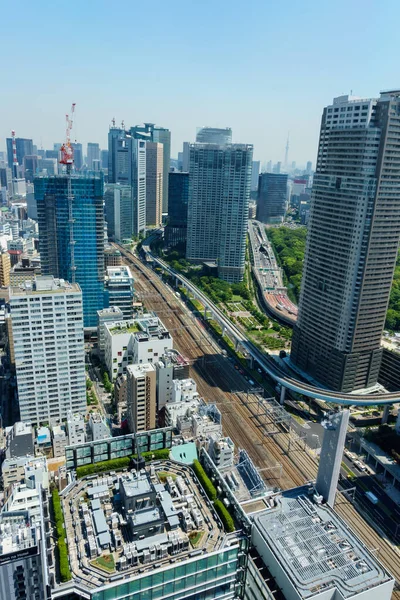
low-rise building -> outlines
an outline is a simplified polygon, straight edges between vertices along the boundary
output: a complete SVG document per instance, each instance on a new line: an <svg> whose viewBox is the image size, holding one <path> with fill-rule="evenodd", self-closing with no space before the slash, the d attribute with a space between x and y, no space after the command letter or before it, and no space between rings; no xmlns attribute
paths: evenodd
<svg viewBox="0 0 400 600"><path fill-rule="evenodd" d="M82 415L78 413L73 413L72 411L68 411L67 416L67 427L69 442L69 446L74 446L85 442L85 424L84 419Z"/></svg>
<svg viewBox="0 0 400 600"><path fill-rule="evenodd" d="M1 468L4 489L7 490L11 485L21 483L27 479L31 479L34 477L41 477L43 481L43 485L48 487L48 479L47 462L45 457L35 457L32 455L30 456L12 458L6 458L3 462Z"/></svg>
<svg viewBox="0 0 400 600"><path fill-rule="evenodd" d="M173 387L173 381L178 380L187 379L189 376L189 363L176 349L169 349L155 363L157 374L157 408L159 412L167 403L172 401Z"/></svg>
<svg viewBox="0 0 400 600"><path fill-rule="evenodd" d="M128 266L124 265L117 267L112 267L110 266L106 268L105 285L105 289L108 305L111 307L117 306L121 311L124 319L132 319L133 315L134 287L134 279Z"/></svg>
<svg viewBox="0 0 400 600"><path fill-rule="evenodd" d="M134 364L156 363L167 350L172 350L173 340L170 334L158 317L153 313L147 313L138 316L131 320L116 322L112 324L105 323L104 327L105 335L105 363L111 379L114 380L120 375L127 372L127 365Z"/></svg>
<svg viewBox="0 0 400 600"><path fill-rule="evenodd" d="M120 308L116 306L109 306L111 307L97 311L98 319L97 337L98 339L98 347L102 360L104 360L105 344L105 334L104 327L107 322L111 324L123 320L123 314Z"/></svg>
<svg viewBox="0 0 400 600"><path fill-rule="evenodd" d="M208 453L216 466L218 468L222 469L228 467L232 467L234 463L234 443L229 437L221 438L219 436L215 436L211 435L209 439L208 449Z"/></svg>
<svg viewBox="0 0 400 600"><path fill-rule="evenodd" d="M52 442L50 429L44 426L37 429L37 436L36 440L39 451L40 452L47 455L52 449Z"/></svg>
<svg viewBox="0 0 400 600"><path fill-rule="evenodd" d="M89 419L89 427L93 441L110 438L111 436L111 432L106 420L105 417L98 413L91 413Z"/></svg>
<svg viewBox="0 0 400 600"><path fill-rule="evenodd" d="M11 458L22 457L34 454L34 445L33 428L30 423L18 422L11 427L6 428L6 447L5 454L6 458Z"/></svg>
<svg viewBox="0 0 400 600"><path fill-rule="evenodd" d="M66 434L65 428L61 426L54 426L52 432L53 430L53 456L56 458L60 458L65 456L65 449L69 444L68 436Z"/></svg>

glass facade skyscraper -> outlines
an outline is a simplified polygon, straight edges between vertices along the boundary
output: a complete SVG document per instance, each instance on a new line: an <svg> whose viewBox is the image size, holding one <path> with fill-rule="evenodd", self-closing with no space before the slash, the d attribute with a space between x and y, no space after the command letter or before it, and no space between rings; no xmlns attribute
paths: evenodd
<svg viewBox="0 0 400 600"><path fill-rule="evenodd" d="M71 282L75 280L81 286L83 298L84 327L97 327L97 311L104 307L104 225L103 202L103 177L101 173L81 175L74 174L70 176L71 186L71 202L68 198L68 175L62 175L47 177L38 177L34 179L35 195L37 205L42 273L53 275Z"/></svg>
<svg viewBox="0 0 400 600"><path fill-rule="evenodd" d="M282 223L286 210L288 191L287 192L288 175L282 174L263 173L259 175L257 199L257 209L256 218L263 223L268 224L275 224Z"/></svg>
<svg viewBox="0 0 400 600"><path fill-rule="evenodd" d="M169 202L168 223L165 229L165 238L167 243L173 246L181 242L186 242L187 234L187 219L188 209L189 187L189 173L175 172L169 173Z"/></svg>

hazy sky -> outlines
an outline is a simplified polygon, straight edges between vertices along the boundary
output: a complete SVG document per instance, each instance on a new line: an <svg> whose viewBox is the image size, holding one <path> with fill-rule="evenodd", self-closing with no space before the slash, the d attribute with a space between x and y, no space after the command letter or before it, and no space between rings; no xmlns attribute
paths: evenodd
<svg viewBox="0 0 400 600"><path fill-rule="evenodd" d="M5 149L5 139L13 128L19 137L32 137L39 148L52 148L52 142L63 140L65 115L73 101L77 103L75 138L86 146L87 141L98 142L106 149L108 127L113 117L129 126L146 121L168 127L172 133L172 156L176 156L184 140L194 141L196 126L232 126L234 141L254 144L256 160L283 160L287 135L290 130L290 159L302 163L315 159L322 108L335 96L349 92L366 97L377 96L380 90L400 86L400 52L398 47L400 10L399 0L288 0L284 2L261 0L140 1L136 0L26 1L1 0L0 5L1 38L0 103L0 149Z"/></svg>

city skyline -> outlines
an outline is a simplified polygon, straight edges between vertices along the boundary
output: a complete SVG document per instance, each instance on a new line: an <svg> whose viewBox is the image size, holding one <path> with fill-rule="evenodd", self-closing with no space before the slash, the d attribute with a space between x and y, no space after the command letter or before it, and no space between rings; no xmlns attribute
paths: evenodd
<svg viewBox="0 0 400 600"><path fill-rule="evenodd" d="M3 77L9 91L0 98L0 110L3 117L0 127L0 149L5 150L5 139L13 128L20 137L33 138L38 147L48 148L53 141L64 139L64 116L73 101L77 103L73 138L84 144L94 142L106 149L107 131L113 117L120 123L124 119L126 123L149 121L168 127L172 133L172 156L176 156L184 141L194 141L197 126L232 127L234 143L253 143L255 160L283 161L288 130L290 134L289 161L304 162L315 159L322 106L339 93L352 93L365 97L390 85L396 86L398 75L394 42L396 17L400 8L393 0L389 0L392 19L387 19L386 12L377 11L372 21L368 11L340 2L335 9L347 14L341 23L341 44L337 45L337 26L331 15L331 6L322 6L313 1L299 11L293 2L271 7L257 1L244 11L238 2L214 5L211 20L208 11L178 3L173 13L159 1L155 6L158 17L151 29L153 44L142 51L142 42L148 41L149 35L142 27L137 28L134 41L129 34L132 21L145 23L153 15L146 6L119 5L118 27L110 27L110 11L101 5L94 16L90 7L71 2L68 11L80 17L73 20L74 43L60 65L60 40L70 38L71 26L60 5L44 14L23 1L15 34L11 5L2 8L5 47L13 48L13 62L5 62ZM33 48L46 62L46 73L14 68L13 64L25 64L27 53ZM202 32L206 49L201 51L193 36L195 27ZM126 75L140 68L141 86L137 86L137 79ZM348 47L364 48L348 60ZM125 38L123 53L118 51L121 36Z"/></svg>

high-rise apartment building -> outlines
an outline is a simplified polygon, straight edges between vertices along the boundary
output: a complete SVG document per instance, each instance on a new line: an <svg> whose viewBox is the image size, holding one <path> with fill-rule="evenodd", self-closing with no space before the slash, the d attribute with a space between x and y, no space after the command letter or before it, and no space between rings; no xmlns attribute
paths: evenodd
<svg viewBox="0 0 400 600"><path fill-rule="evenodd" d="M186 255L188 260L195 262L212 261L218 263L218 277L230 282L238 282L243 279L245 262L245 252L251 179L253 146L245 144L230 144L224 145L195 143L189 145L189 191L187 245Z"/></svg>
<svg viewBox="0 0 400 600"><path fill-rule="evenodd" d="M263 223L268 224L273 224L282 223L286 212L288 191L288 175L267 173L262 173L259 177L257 200L257 207L256 218Z"/></svg>
<svg viewBox="0 0 400 600"><path fill-rule="evenodd" d="M107 184L105 190L104 198L105 206L105 214L107 225L107 231L109 239L121 242L124 240L131 239L134 233L133 228L133 190L131 185L116 183L118 184Z"/></svg>
<svg viewBox="0 0 400 600"><path fill-rule="evenodd" d="M10 254L7 252L0 252L0 287L8 287L10 284L10 277L11 263Z"/></svg>
<svg viewBox="0 0 400 600"><path fill-rule="evenodd" d="M156 427L156 370L154 365L150 363L131 365L127 366L127 410L129 427L132 432L148 431Z"/></svg>
<svg viewBox="0 0 400 600"><path fill-rule="evenodd" d="M86 175L61 175L50 177L37 177L34 182L38 216L39 232L39 244L41 257L42 273L78 283L82 290L85 327L97 327L97 311L104 307L104 223L103 200L103 178L101 173Z"/></svg>
<svg viewBox="0 0 400 600"><path fill-rule="evenodd" d="M37 276L33 283L27 281L23 287L10 288L10 297L11 341L15 364L21 420L35 424L44 423L56 423L66 418L68 409L83 414L86 410L86 390L82 303L82 294L78 285L44 276Z"/></svg>
<svg viewBox="0 0 400 600"><path fill-rule="evenodd" d="M337 97L323 112L316 169L313 183L308 234L298 318L293 335L291 359L299 367L330 388L347 392L373 386L377 381L382 351L380 345L400 238L400 205L398 192L400 185L400 168L397 162L400 158L400 91L383 92L379 99L364 99L347 96Z"/></svg>
<svg viewBox="0 0 400 600"><path fill-rule="evenodd" d="M22 138L15 138L16 146L16 152L18 165L23 166L23 160L26 155L33 155L33 143L32 139ZM13 157L12 138L7 138L6 141L7 151L8 167L12 169L13 167Z"/></svg>
<svg viewBox="0 0 400 600"><path fill-rule="evenodd" d="M131 128L130 132L133 137L142 139L146 139L150 141L163 144L163 192L162 194L163 200L162 213L168 213L168 183L170 164L171 133L169 129L157 126L151 123L144 123L144 125L136 126Z"/></svg>
<svg viewBox="0 0 400 600"><path fill-rule="evenodd" d="M210 144L210 143L222 145L228 144L232 143L232 128L220 128L206 127L202 127L197 129L196 138L196 143L205 143Z"/></svg>
<svg viewBox="0 0 400 600"><path fill-rule="evenodd" d="M107 267L105 280L106 300L109 307L117 307L122 311L123 319L132 319L133 315L134 285L134 280L131 272L128 266L123 265L119 267Z"/></svg>
<svg viewBox="0 0 400 600"><path fill-rule="evenodd" d="M146 226L152 225L159 226L162 222L163 194L163 144L155 142L146 142Z"/></svg>
<svg viewBox="0 0 400 600"><path fill-rule="evenodd" d="M177 172L170 172L169 177L169 197L168 220L165 230L165 237L166 243L172 246L182 242L186 244L187 234L188 204L189 194L189 173Z"/></svg>
<svg viewBox="0 0 400 600"><path fill-rule="evenodd" d="M93 143L89 142L87 145L87 165L90 170L93 170L93 161L96 160L96 161L100 160L100 148L98 143Z"/></svg>
<svg viewBox="0 0 400 600"><path fill-rule="evenodd" d="M146 225L146 141L141 139L135 139L131 134L120 128L115 127L111 127L109 131L108 141L109 145L108 179L109 183L129 185L132 189L133 212L132 213L132 226L133 234L136 236L145 231Z"/></svg>

